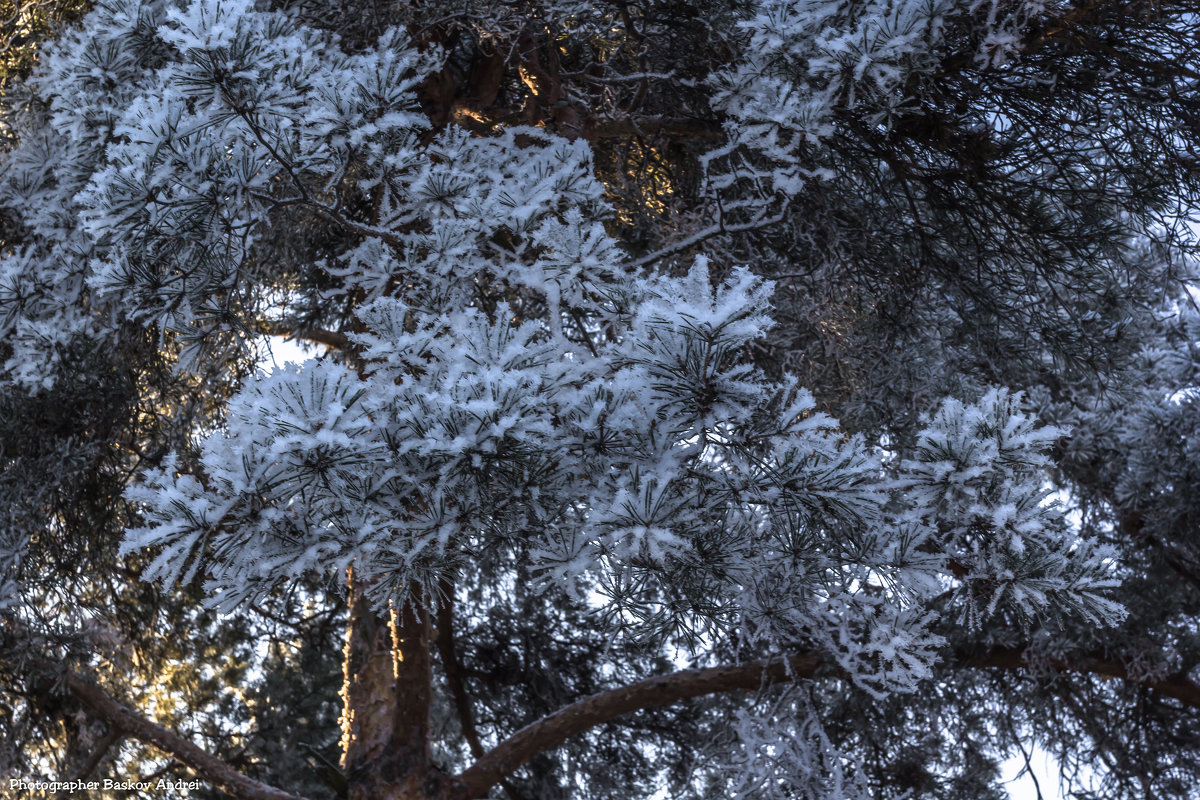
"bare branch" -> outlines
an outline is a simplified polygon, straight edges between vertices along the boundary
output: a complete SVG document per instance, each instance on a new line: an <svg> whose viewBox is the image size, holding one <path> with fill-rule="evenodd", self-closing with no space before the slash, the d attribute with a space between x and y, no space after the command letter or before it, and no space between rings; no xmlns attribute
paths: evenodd
<svg viewBox="0 0 1200 800"><path fill-rule="evenodd" d="M89 777L96 768L104 759L112 748L116 744L123 738L122 732L115 725L109 725L107 731L85 762L81 766L71 777L71 781L83 781ZM55 800L60 800L70 796L69 790L60 790L55 795Z"/></svg>
<svg viewBox="0 0 1200 800"><path fill-rule="evenodd" d="M484 750L478 735L469 699L466 692L457 658L453 632L453 616L454 586L448 581L443 581L441 602L438 608L437 619L436 643L442 663L444 674L459 716L463 734L473 756L478 759L483 756Z"/></svg>
<svg viewBox="0 0 1200 800"><path fill-rule="evenodd" d="M718 121L695 118L679 118L662 115L629 115L618 117L595 117L586 119L579 134L584 140L593 141L617 138L621 139L635 137L654 137L717 142L723 141L725 137L724 129Z"/></svg>
<svg viewBox="0 0 1200 800"><path fill-rule="evenodd" d="M201 778L240 800L304 800L296 795L271 787L247 777L223 761L182 736L161 726L115 700L99 687L72 672L67 672L64 683L69 693L77 699L91 712L117 730L153 746L189 767Z"/></svg>
<svg viewBox="0 0 1200 800"><path fill-rule="evenodd" d="M458 661L453 631L453 608L455 586L445 579L440 586L441 601L437 614L436 641L445 677L459 715L463 734L473 758L480 759L484 754L484 749L478 734L470 702L463 679L463 671ZM512 800L522 800L519 791L504 777L498 781Z"/></svg>
<svg viewBox="0 0 1200 800"><path fill-rule="evenodd" d="M583 698L527 726L508 737L459 776L459 800L483 798L491 787L536 756L558 747L571 737L629 713L711 694L735 691L754 691L770 685L823 676L845 678L841 671L824 657L814 653L801 653L782 659L706 669L686 670L653 678ZM1161 678L1135 677L1116 659L1090 655L1044 662L1030 662L1026 646L992 648L977 653L959 652L945 665L951 668L975 668L1035 671L1039 666L1051 671L1103 676L1138 684L1200 710L1200 686L1179 673Z"/></svg>
<svg viewBox="0 0 1200 800"><path fill-rule="evenodd" d="M1120 660L1107 657L1087 655L1041 662L1028 660L1028 649L1023 646L995 647L976 654L960 654L950 665L968 668L994 668L1010 670L1024 669L1035 670L1040 666L1055 672L1087 674L1117 679L1144 686L1159 694L1175 699L1188 706L1200 710L1200 687L1183 673L1177 673L1157 679L1152 677L1134 677Z"/></svg>
<svg viewBox="0 0 1200 800"><path fill-rule="evenodd" d="M635 711L666 705L701 696L738 690L754 691L768 685L812 677L825 662L821 655L805 653L784 660L756 661L740 665L688 670L651 678L620 688L595 694L564 707L512 734L458 777L460 798L481 798L500 780L539 754L558 747L568 739L591 728Z"/></svg>
<svg viewBox="0 0 1200 800"><path fill-rule="evenodd" d="M785 212L767 217L761 217L750 222L726 225L721 223L714 224L678 241L647 255L630 262L629 266L634 268L641 267L688 249L714 236L724 233L730 233L761 229L781 223L786 217Z"/></svg>
<svg viewBox="0 0 1200 800"><path fill-rule="evenodd" d="M323 345L330 348L343 351L351 349L352 345L348 337L340 332L305 326L293 326L279 320L264 320L261 325L261 332L271 336L279 336L291 339L297 339Z"/></svg>

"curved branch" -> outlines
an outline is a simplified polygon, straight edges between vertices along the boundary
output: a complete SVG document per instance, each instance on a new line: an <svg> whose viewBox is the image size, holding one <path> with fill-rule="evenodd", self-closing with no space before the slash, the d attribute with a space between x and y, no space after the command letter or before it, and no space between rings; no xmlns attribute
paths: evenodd
<svg viewBox="0 0 1200 800"><path fill-rule="evenodd" d="M484 798L491 787L537 755L556 748L575 735L629 713L707 695L739 690L752 691L774 684L785 683L819 676L845 677L836 666L817 653L801 653L784 660L756 661L740 665L682 671L652 678L583 698L515 732L457 777L461 800ZM996 647L976 653L960 651L945 665L951 668L1022 669L1088 674L1136 683L1200 711L1200 686L1179 673L1161 678L1134 677L1119 660L1091 655L1037 662L1026 660L1029 652L1026 646Z"/></svg>
<svg viewBox="0 0 1200 800"><path fill-rule="evenodd" d="M203 779L239 800L304 800L299 797L256 781L242 774L227 763L199 747L186 738L148 719L112 698L101 688L69 671L64 678L66 689L88 709L115 729L153 746L184 764Z"/></svg>
<svg viewBox="0 0 1200 800"><path fill-rule="evenodd" d="M768 685L811 677L826 663L821 655L807 653L792 656L785 660L755 661L740 665L688 670L651 678L616 689L595 694L564 707L514 733L457 777L462 799L481 798L500 780L539 754L556 748L570 738L591 728L632 712L711 694L740 690L754 691Z"/></svg>

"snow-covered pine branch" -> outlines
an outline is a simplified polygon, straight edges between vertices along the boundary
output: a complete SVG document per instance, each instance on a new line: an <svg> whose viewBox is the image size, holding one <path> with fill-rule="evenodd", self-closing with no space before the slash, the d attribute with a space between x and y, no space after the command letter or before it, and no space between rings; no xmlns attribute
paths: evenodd
<svg viewBox="0 0 1200 800"><path fill-rule="evenodd" d="M918 690L931 676L950 628L994 625L1005 636L1030 625L1119 623L1117 554L1074 528L1054 495L1055 466L1046 452L1066 432L1039 424L1023 395L977 382L944 401L895 449L844 429L795 378L757 368L748 354L772 327L774 285L741 266L718 272L701 256L682 274L643 275L620 243L589 144L535 126L501 125L487 136L429 123L420 89L443 55L392 27L370 45L344 49L336 37L251 0L121 1L97 7L82 26L49 45L30 86L37 99L16 120L22 144L5 159L0 201L20 209L27 241L0 256L0 322L9 345L3 380L26 394L53 391L70 348L81 341L101 350L131 329L148 332L181 375L234 374L240 386L193 442L162 458L138 458L126 497L142 517L127 532L122 555L152 554L141 575L169 588L202 580L209 602L225 612L268 599L311 577L336 586L350 569L381 620L389 612L419 631L444 600L437 593L474 564L516 564L505 576L586 607L586 621L648 650L701 652L721 639L737 657L811 651L876 700ZM832 135L838 115L855 108L882 131L905 114L910 87L936 71L947 20L987 16L975 66L997 70L1020 50L1014 32L1048 10L1039 5L921 3L762 3L744 24L745 55L712 80L714 104L730 119L728 143L706 156L711 197L739 194L726 208L764 220L763 198L785 205L827 171L807 153ZM853 796L862 783L797 694L736 717L733 766L748 773L725 787L735 796ZM238 375L268 318L305 320L319 301L344 351L253 375ZM0 565L15 572L25 541L5 539ZM787 784L789 763L813 780L796 794ZM1117 503L1140 486L1134 475L1117 486ZM22 588L3 582L0 611ZM290 246L319 232L321 247Z"/></svg>

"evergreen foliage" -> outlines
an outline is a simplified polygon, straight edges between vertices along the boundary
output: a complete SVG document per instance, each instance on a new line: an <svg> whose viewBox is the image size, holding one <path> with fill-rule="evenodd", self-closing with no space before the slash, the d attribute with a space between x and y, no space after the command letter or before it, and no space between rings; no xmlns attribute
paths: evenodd
<svg viewBox="0 0 1200 800"><path fill-rule="evenodd" d="M1200 316L1191 281L1200 135L1198 16L1185 3L761 0L756 2L312 4L242 0L104 1L3 73L9 149L0 156L0 631L6 778L201 776L204 790L132 790L130 796L373 798L723 798L1002 798L998 764L1036 744L1054 754L1078 797L1185 797L1200 780L1200 547L1196 525ZM263 365L271 336L307 341L321 352L303 364ZM61 12L13 11L32 27Z"/></svg>

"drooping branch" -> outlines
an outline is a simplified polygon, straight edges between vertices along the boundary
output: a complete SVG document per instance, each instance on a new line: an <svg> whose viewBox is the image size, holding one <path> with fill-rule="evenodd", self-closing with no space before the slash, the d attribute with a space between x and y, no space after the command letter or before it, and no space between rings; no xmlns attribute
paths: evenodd
<svg viewBox="0 0 1200 800"><path fill-rule="evenodd" d="M108 723L111 727L154 747L189 767L197 776L239 800L304 800L298 796L272 787L247 777L219 758L204 750L186 738L148 719L111 697L100 687L69 671L65 678L65 688L89 711Z"/></svg>

